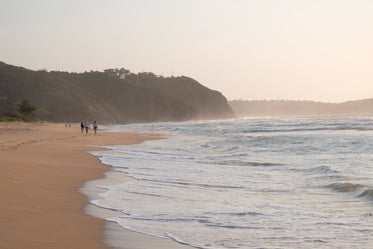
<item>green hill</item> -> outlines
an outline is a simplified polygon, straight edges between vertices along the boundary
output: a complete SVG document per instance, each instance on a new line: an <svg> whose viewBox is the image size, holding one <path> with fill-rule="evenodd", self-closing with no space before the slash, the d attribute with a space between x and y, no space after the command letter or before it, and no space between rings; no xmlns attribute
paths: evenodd
<svg viewBox="0 0 373 249"><path fill-rule="evenodd" d="M38 108L37 117L43 120L62 122L79 122L86 119L91 120L96 119L100 122L120 123L137 122L180 121L194 119L208 119L229 118L234 116L233 112L228 104L226 99L221 93L206 88L193 79L186 77L172 77L166 78L157 76L151 73L132 74L127 70L105 70L105 72L92 72L79 73L36 71L10 65L0 62L0 117L16 111L16 103L25 99Z"/></svg>

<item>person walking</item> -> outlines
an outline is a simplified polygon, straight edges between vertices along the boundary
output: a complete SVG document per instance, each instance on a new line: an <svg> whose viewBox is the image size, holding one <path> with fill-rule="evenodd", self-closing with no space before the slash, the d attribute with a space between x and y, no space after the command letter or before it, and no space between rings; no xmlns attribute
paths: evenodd
<svg viewBox="0 0 373 249"><path fill-rule="evenodd" d="M84 130L85 127L83 122L82 121L80 125L81 129L81 133L83 134Z"/></svg>
<svg viewBox="0 0 373 249"><path fill-rule="evenodd" d="M97 132L97 124L96 120L94 120L93 125L95 136Z"/></svg>
<svg viewBox="0 0 373 249"><path fill-rule="evenodd" d="M85 121L85 126L86 134L88 134L89 124L88 120Z"/></svg>

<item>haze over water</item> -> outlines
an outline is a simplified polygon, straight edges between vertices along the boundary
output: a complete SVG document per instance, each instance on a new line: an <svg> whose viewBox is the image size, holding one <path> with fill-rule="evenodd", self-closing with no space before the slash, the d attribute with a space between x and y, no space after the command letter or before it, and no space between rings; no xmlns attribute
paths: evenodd
<svg viewBox="0 0 373 249"><path fill-rule="evenodd" d="M201 248L368 248L373 246L372 212L373 204L372 165L373 117L361 117L285 118L242 119L222 121L120 125L107 127L108 131L138 131L161 132L167 134L168 139L151 141L135 146L110 146L111 151L93 152L106 164L113 165L113 171L126 173L137 180L114 185L99 186L105 190L93 204L106 209L120 211L118 217L109 219L128 229L171 239Z"/></svg>

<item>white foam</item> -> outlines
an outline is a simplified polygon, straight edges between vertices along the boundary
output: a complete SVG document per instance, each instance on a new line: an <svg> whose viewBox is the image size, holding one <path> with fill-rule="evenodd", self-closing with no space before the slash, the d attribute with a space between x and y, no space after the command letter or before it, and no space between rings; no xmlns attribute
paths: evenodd
<svg viewBox="0 0 373 249"><path fill-rule="evenodd" d="M115 171L123 172L137 180L110 183L111 175L107 176L109 182L96 184L100 187L99 199L91 200L95 205L120 212L118 216L109 218L121 226L140 232L160 237L166 237L182 244L197 246L201 248L250 248L263 247L302 248L367 248L364 243L373 243L373 236L366 237L358 231L370 226L369 220L360 218L372 204L363 200L349 200L350 196L337 194L321 186L326 186L335 174L358 184L369 185L372 180L373 171L370 166L372 152L373 131L358 129L372 122L372 118L343 120L344 126L340 125L341 119L279 119L275 120L253 119L229 121L146 124L115 126L116 130L167 132L172 134L168 140L154 140L133 146L110 146L111 152L94 152L105 164L112 165ZM259 213L262 215L230 215L233 213ZM355 165L357 152L359 156L359 165ZM255 135L247 135L247 131L256 131ZM321 168L334 169L323 171L314 171ZM326 244L319 243L326 240Z"/></svg>

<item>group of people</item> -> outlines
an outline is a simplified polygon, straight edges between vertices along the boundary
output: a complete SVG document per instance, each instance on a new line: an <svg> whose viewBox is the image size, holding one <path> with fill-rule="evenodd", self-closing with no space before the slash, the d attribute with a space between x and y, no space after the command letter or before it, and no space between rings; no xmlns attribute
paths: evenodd
<svg viewBox="0 0 373 249"><path fill-rule="evenodd" d="M85 122L81 122L81 131L83 135L84 131L85 128L86 133L87 135L88 133L89 128L90 130L90 125L87 119ZM94 133L97 134L97 126L98 128L96 120L94 120L93 125Z"/></svg>

